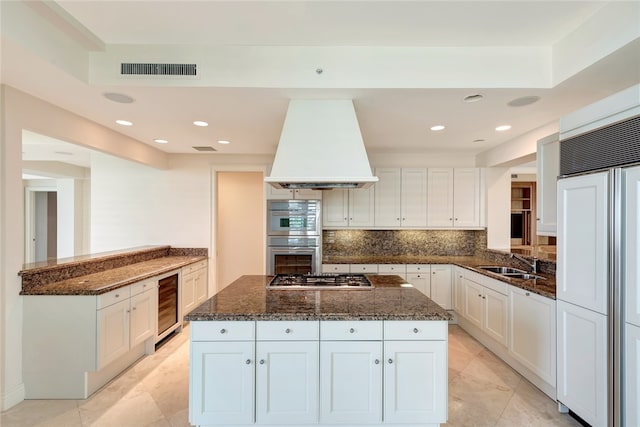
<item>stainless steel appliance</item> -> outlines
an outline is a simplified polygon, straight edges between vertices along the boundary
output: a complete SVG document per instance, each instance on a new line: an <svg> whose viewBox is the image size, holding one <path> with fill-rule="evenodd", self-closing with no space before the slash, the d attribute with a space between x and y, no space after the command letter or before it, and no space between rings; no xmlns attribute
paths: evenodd
<svg viewBox="0 0 640 427"><path fill-rule="evenodd" d="M340 289L359 290L363 290L372 289L372 285L369 279L363 274L330 274L314 275L292 274L277 274L270 282L267 286L268 289L283 289L287 290L304 289L310 289L314 290L323 289L342 290Z"/></svg>
<svg viewBox="0 0 640 427"><path fill-rule="evenodd" d="M269 200L267 204L267 241L266 268L267 274L318 274L321 269L321 229L320 216L321 202L317 200Z"/></svg>
<svg viewBox="0 0 640 427"><path fill-rule="evenodd" d="M180 318L179 293L179 277L178 272L165 277L161 277L158 281L158 317L156 343L181 326Z"/></svg>
<svg viewBox="0 0 640 427"><path fill-rule="evenodd" d="M640 384L639 366L640 358L640 280L637 267L640 257L639 228L640 216L640 101L640 85L617 100L609 98L561 121L560 162L560 178L558 182L557 318L558 368L557 400L594 427L638 426L640 422L639 398ZM616 113L609 110L621 100L624 108ZM590 118L595 111L599 117Z"/></svg>

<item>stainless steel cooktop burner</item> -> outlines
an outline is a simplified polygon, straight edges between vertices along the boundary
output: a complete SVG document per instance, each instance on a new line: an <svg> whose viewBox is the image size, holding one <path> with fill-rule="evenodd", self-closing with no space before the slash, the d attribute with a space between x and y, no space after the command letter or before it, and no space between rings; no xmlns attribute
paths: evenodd
<svg viewBox="0 0 640 427"><path fill-rule="evenodd" d="M277 274L266 287L272 289L364 289L371 289L372 285L368 278L362 274L329 274L315 275L293 274Z"/></svg>

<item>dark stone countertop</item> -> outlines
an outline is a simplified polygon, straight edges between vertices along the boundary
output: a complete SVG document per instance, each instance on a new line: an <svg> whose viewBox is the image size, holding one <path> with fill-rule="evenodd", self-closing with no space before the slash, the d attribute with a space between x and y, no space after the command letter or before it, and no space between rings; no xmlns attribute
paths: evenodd
<svg viewBox="0 0 640 427"><path fill-rule="evenodd" d="M55 282L24 287L24 283L20 295L98 295L152 277L172 271L202 260L207 260L206 256L193 256L184 255L180 256L165 256L110 269L103 271L79 276Z"/></svg>
<svg viewBox="0 0 640 427"><path fill-rule="evenodd" d="M489 277L499 280L508 284L543 296L552 299L556 299L556 281L554 275L543 273L535 273L539 276L543 276L544 280L526 280L510 278L476 268L481 266L508 265L485 258L473 256L380 256L354 257L340 256L338 257L323 257L323 264L451 264L466 268ZM520 264L515 267L523 269Z"/></svg>
<svg viewBox="0 0 640 427"><path fill-rule="evenodd" d="M185 316L185 321L240 320L439 320L446 321L452 319L450 314L415 288L402 286L406 281L396 275L368 275L374 288L363 290L287 290L267 289L267 285L273 276L245 275L235 281Z"/></svg>

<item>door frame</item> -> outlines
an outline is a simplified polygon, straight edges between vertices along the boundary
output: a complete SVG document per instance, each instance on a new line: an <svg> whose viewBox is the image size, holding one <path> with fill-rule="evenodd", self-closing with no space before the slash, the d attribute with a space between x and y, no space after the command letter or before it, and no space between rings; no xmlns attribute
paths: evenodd
<svg viewBox="0 0 640 427"><path fill-rule="evenodd" d="M57 188L56 185L48 185L38 186L28 185L24 187L24 263L26 264L35 262L35 228L35 196L37 192L57 192Z"/></svg>

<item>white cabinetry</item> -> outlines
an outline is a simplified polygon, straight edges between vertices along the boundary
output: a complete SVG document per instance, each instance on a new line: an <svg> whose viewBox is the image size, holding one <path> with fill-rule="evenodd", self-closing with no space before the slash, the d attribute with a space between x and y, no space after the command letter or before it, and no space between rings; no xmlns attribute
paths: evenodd
<svg viewBox="0 0 640 427"><path fill-rule="evenodd" d="M378 272L378 265L376 264L350 264L350 273L371 274L377 274Z"/></svg>
<svg viewBox="0 0 640 427"><path fill-rule="evenodd" d="M428 264L407 264L407 281L442 307L448 310L452 309L452 286L451 265L437 264L430 265Z"/></svg>
<svg viewBox="0 0 640 427"><path fill-rule="evenodd" d="M478 328L487 335L503 346L507 346L508 305L507 285L502 282L488 278L477 273L466 271L464 279L464 310L462 314L470 323Z"/></svg>
<svg viewBox="0 0 640 427"><path fill-rule="evenodd" d="M267 195L267 199L278 199L282 200L301 199L318 200L322 199L322 191L318 190L304 189L297 189L293 190L287 189L277 189L270 185L266 184L267 189L266 193Z"/></svg>
<svg viewBox="0 0 640 427"><path fill-rule="evenodd" d="M379 182L375 184L375 227L423 227L427 225L426 219L427 199L427 168L378 168L375 173L379 178Z"/></svg>
<svg viewBox="0 0 640 427"><path fill-rule="evenodd" d="M332 273L336 274L341 273L349 273L350 271L350 265L348 264L322 264L322 272L325 273Z"/></svg>
<svg viewBox="0 0 640 427"><path fill-rule="evenodd" d="M588 423L593 426L607 426L607 316L557 299L558 340L557 363L557 400L570 408Z"/></svg>
<svg viewBox="0 0 640 427"><path fill-rule="evenodd" d="M625 180L625 192L626 210L624 215L626 219L625 223L626 235L634 237L625 239L624 248L626 256L626 262L624 266L624 277L626 292L626 317L625 321L640 327L640 225L638 219L640 216L640 167L637 167L624 170Z"/></svg>
<svg viewBox="0 0 640 427"><path fill-rule="evenodd" d="M464 269L456 266L453 272L453 304L455 312L461 315L464 314L465 293L464 288Z"/></svg>
<svg viewBox="0 0 640 427"><path fill-rule="evenodd" d="M557 178L559 174L559 133L554 134L538 140L537 145L537 156L536 160L537 168L537 195L536 200L537 204L536 208L537 218L536 230L539 235L555 236L557 228Z"/></svg>
<svg viewBox="0 0 640 427"><path fill-rule="evenodd" d="M407 274L406 275L406 280L422 293L431 298L431 269L429 264L408 264L406 267Z"/></svg>
<svg viewBox="0 0 640 427"><path fill-rule="evenodd" d="M323 213L323 228L366 227L370 227L374 225L374 191L375 185L365 189L335 189L324 192L322 209Z"/></svg>
<svg viewBox="0 0 640 427"><path fill-rule="evenodd" d="M640 425L640 398L640 327L627 323L625 326L625 343L626 348L625 361L625 378L626 382L625 391L625 410L624 417L626 426L635 426Z"/></svg>
<svg viewBox="0 0 640 427"><path fill-rule="evenodd" d="M471 228L480 226L480 171L476 168L428 168L427 227L450 227Z"/></svg>
<svg viewBox="0 0 640 427"><path fill-rule="evenodd" d="M401 170L397 168L378 168L374 171L380 180L374 185L375 191L375 227L399 227L401 223Z"/></svg>
<svg viewBox="0 0 640 427"><path fill-rule="evenodd" d="M554 388L556 384L556 312L555 301L516 287L509 286L509 306L510 310L509 335L509 353L527 368Z"/></svg>
<svg viewBox="0 0 640 427"><path fill-rule="evenodd" d="M397 275L401 277L406 280L407 274L406 264L378 264L378 274L385 275Z"/></svg>
<svg viewBox="0 0 640 427"><path fill-rule="evenodd" d="M183 268L181 274L181 290L182 312L183 316L189 313L198 305L207 299L207 261L201 261Z"/></svg>

